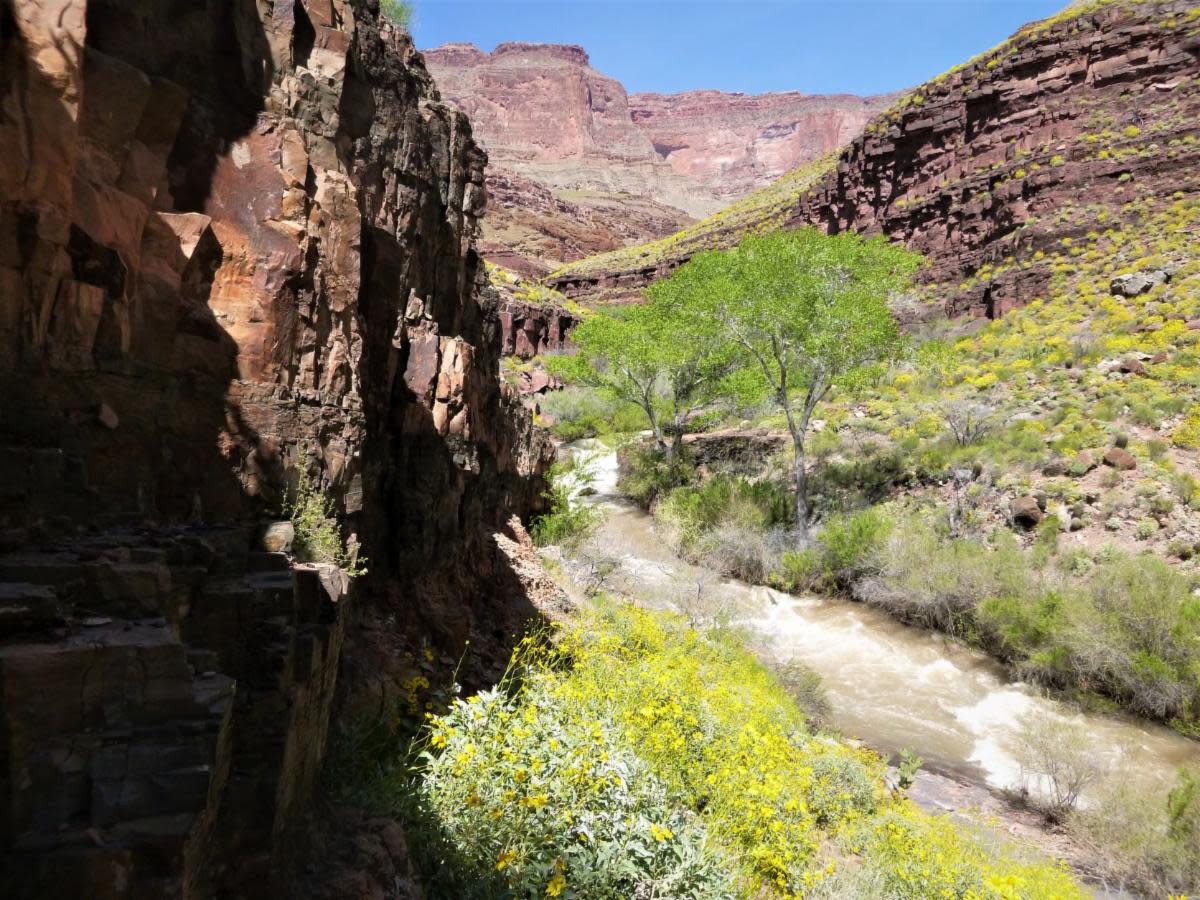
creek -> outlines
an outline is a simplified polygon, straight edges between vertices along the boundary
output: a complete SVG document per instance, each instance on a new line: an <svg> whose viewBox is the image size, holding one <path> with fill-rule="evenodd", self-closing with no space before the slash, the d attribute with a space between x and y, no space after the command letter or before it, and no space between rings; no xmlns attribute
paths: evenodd
<svg viewBox="0 0 1200 900"><path fill-rule="evenodd" d="M1092 751L1101 767L1150 790L1170 786L1180 765L1200 763L1200 746L1166 727L1129 716L1087 712L1012 678L1000 664L981 652L939 634L901 623L879 609L844 599L793 595L727 578L681 559L657 528L654 518L618 494L616 452L595 442L582 441L563 449L577 454L591 475L591 493L581 499L604 510L604 521L592 542L613 569L606 584L646 605L685 607L699 595L708 606L721 609L749 633L758 652L783 661L794 660L819 673L833 709L827 723L845 735L893 757L907 747L923 758L927 770L998 791L1018 786L1022 775L1015 753L1023 722L1071 719L1086 726ZM1029 787L1039 789L1036 777Z"/></svg>

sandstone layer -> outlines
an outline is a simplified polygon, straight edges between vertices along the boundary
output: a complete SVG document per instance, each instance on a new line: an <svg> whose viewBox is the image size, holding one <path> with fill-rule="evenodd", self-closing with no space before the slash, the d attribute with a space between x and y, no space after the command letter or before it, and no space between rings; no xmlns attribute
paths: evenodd
<svg viewBox="0 0 1200 900"><path fill-rule="evenodd" d="M675 172L703 185L716 197L731 201L765 185L793 170L844 146L860 134L869 120L895 100L895 96L860 97L853 95L808 95L796 92L749 95L707 90L668 95L646 93L630 95L629 102L633 120Z"/></svg>
<svg viewBox="0 0 1200 900"><path fill-rule="evenodd" d="M493 199L484 222L482 249L489 259L523 274L541 274L571 260L661 237L794 168L845 144L884 103L885 98L827 97L791 93L756 96L705 91L676 95L628 95L621 83L594 70L583 47L506 42L488 54L469 44L450 44L423 53L443 96L468 113L490 158L489 191Z"/></svg>
<svg viewBox="0 0 1200 900"><path fill-rule="evenodd" d="M309 806L336 710L384 709L403 691L402 648L417 641L435 655L458 658L471 638L463 678L481 678L504 659L507 636L535 613L504 549L540 497L550 450L497 376L503 327L473 242L485 203L483 154L463 114L442 103L408 37L378 20L375 0L231 0L182 6L111 0L5 0L1 3L0 156L0 484L0 894L15 898L300 896L292 882L309 836ZM369 574L351 585L336 567L295 565L285 554L260 550L258 535L301 468L329 499L368 559Z"/></svg>
<svg viewBox="0 0 1200 900"><path fill-rule="evenodd" d="M833 233L850 229L900 240L928 255L927 292L947 312L993 316L1039 297L1052 274L1037 252L1092 231L1121 225L1128 204L1200 192L1200 146L1194 126L1200 115L1200 25L1193 3L1116 1L1089 4L1026 28L1000 47L918 88L871 122L824 177L800 195L783 225L815 224ZM640 287L672 270L700 247L690 245L680 252L667 242L651 256L629 253L556 272L550 284L570 297L582 299L635 294ZM714 229L712 246L728 246L740 235Z"/></svg>

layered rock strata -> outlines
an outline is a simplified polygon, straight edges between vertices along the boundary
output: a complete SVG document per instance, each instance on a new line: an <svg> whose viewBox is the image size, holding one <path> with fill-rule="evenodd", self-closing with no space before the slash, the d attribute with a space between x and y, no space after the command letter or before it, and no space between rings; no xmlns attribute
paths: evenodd
<svg viewBox="0 0 1200 900"><path fill-rule="evenodd" d="M1040 261L1039 250L1122 224L1128 204L1200 192L1200 148L1194 126L1200 115L1200 25L1192 2L1110 0L1085 4L1045 22L1026 27L1002 46L915 90L873 121L841 154L834 169L799 198L785 225L815 224L832 232L854 229L869 234L882 233L928 255L926 295L948 313L993 316L1038 297L1052 274ZM681 264L695 248L683 253L665 252L648 261L629 254L631 264L563 270L555 275L551 286L576 299L604 296L617 288L628 294ZM719 233L726 243L737 236Z"/></svg>
<svg viewBox="0 0 1200 900"><path fill-rule="evenodd" d="M486 163L464 115L441 103L407 36L378 21L376 0L229 0L181 7L142 0L5 0L1 5L0 156L0 502L0 883L5 897L229 897L295 894L290 879L305 843L308 807L335 711L386 704L397 690L399 648L413 637L456 658L473 638L464 676L490 671L509 635L534 610L497 539L538 504L550 449L497 378L502 326L474 247ZM370 564L352 591L337 569L297 566L287 556L255 550L260 527L302 468L330 501Z"/></svg>
<svg viewBox="0 0 1200 900"><path fill-rule="evenodd" d="M893 95L865 97L846 94L816 95L788 92L753 95L707 90L672 94L639 93L628 97L633 123L650 139L656 150L678 174L707 187L714 197L729 201L764 186L792 170L843 147L861 134L865 124L897 98Z"/></svg>
<svg viewBox="0 0 1200 900"><path fill-rule="evenodd" d="M493 200L483 224L482 250L490 260L526 275L539 275L575 259L668 235L703 215L802 164L834 150L859 133L868 118L886 105L887 99L788 93L753 96L706 91L674 95L628 95L621 83L594 70L583 47L506 42L487 54L470 44L450 44L423 53L443 95L468 113L492 161L488 185Z"/></svg>

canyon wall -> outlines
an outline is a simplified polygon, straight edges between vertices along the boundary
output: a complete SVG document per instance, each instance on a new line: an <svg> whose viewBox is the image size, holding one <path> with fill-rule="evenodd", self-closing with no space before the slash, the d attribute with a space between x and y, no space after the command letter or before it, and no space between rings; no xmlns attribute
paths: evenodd
<svg viewBox="0 0 1200 900"><path fill-rule="evenodd" d="M634 124L644 133L675 172L704 185L717 199L733 200L766 185L790 171L843 147L860 134L868 121L894 101L896 96L810 95L793 92L752 95L707 90L664 95L648 93L630 95L629 104Z"/></svg>
<svg viewBox="0 0 1200 900"><path fill-rule="evenodd" d="M481 248L488 259L526 275L540 274L575 259L664 236L804 163L835 150L857 134L870 116L885 105L887 98L829 97L789 93L754 96L705 91L674 95L628 95L621 83L594 70L583 47L505 42L488 54L469 44L449 44L423 53L442 95L468 113L491 159L488 189L494 200L484 221Z"/></svg>
<svg viewBox="0 0 1200 900"><path fill-rule="evenodd" d="M376 0L230 0L182 7L145 0L3 0L0 136L0 456L0 883L5 897L178 897L288 895L309 833L307 811L336 709L382 708L403 690L405 647L458 657L472 640L462 677L484 677L506 658L505 641L534 610L506 552L520 528L513 518L537 509L550 449L498 378L502 324L473 243L485 202L483 154L464 115L441 102L407 35L379 20ZM301 471L327 496L370 570L352 585L334 565L296 565L258 537Z"/></svg>
<svg viewBox="0 0 1200 900"><path fill-rule="evenodd" d="M812 223L832 232L853 229L902 241L927 255L923 295L947 313L992 316L1038 297L1052 274L1038 251L1122 223L1128 205L1200 192L1200 147L1194 126L1200 115L1200 21L1191 2L1111 0L1076 6L1055 18L1023 28L1011 40L906 95L874 120L815 185L800 192L783 224L793 227ZM698 248L692 242L682 252L669 246L650 255L629 252L557 272L551 286L576 299L635 294L641 286L670 272ZM709 247L732 246L745 232L713 227Z"/></svg>

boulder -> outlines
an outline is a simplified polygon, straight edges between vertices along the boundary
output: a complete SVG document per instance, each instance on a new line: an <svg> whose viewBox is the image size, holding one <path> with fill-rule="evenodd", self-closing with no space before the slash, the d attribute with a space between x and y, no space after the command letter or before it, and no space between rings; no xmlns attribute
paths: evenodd
<svg viewBox="0 0 1200 900"><path fill-rule="evenodd" d="M1013 500L1010 505L1010 512L1013 523L1029 530L1037 525L1043 520L1043 512L1037 499L1029 494Z"/></svg>
<svg viewBox="0 0 1200 900"><path fill-rule="evenodd" d="M1104 464L1118 470L1134 470L1137 466L1137 460L1128 450L1120 447L1112 447L1104 454Z"/></svg>
<svg viewBox="0 0 1200 900"><path fill-rule="evenodd" d="M1157 269L1130 273L1116 277L1110 282L1110 290L1112 294L1131 298L1146 293L1159 284L1167 283L1170 279L1169 273L1165 270Z"/></svg>
<svg viewBox="0 0 1200 900"><path fill-rule="evenodd" d="M284 520L269 523L264 529L261 541L261 549L270 553L281 553L290 551L295 538L295 529L291 521Z"/></svg>

